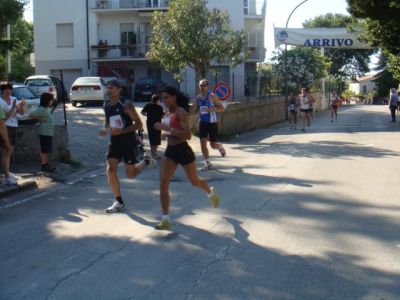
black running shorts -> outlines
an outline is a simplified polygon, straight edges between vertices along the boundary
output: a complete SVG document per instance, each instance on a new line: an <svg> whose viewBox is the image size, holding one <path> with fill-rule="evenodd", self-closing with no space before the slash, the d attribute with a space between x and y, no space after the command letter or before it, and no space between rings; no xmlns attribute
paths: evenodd
<svg viewBox="0 0 400 300"><path fill-rule="evenodd" d="M40 144L41 148L41 153L51 153L52 151L53 137L51 136L39 135Z"/></svg>
<svg viewBox="0 0 400 300"><path fill-rule="evenodd" d="M14 146L16 145L17 135L17 127L15 127L7 126L8 137L10 145Z"/></svg>
<svg viewBox="0 0 400 300"><path fill-rule="evenodd" d="M218 138L218 123L212 123L200 122L199 125L199 135L200 139L208 139L212 142L217 142Z"/></svg>
<svg viewBox="0 0 400 300"><path fill-rule="evenodd" d="M119 161L123 160L125 164L132 165L138 163L136 152L136 139L135 134L129 133L124 135L114 136L111 137L111 142L109 145L107 155L107 160L112 159L116 159Z"/></svg>
<svg viewBox="0 0 400 300"><path fill-rule="evenodd" d="M165 157L173 161L177 164L179 164L183 166L193 163L195 160L195 155L193 151L186 141L184 143L176 145L168 145L168 146L165 152Z"/></svg>

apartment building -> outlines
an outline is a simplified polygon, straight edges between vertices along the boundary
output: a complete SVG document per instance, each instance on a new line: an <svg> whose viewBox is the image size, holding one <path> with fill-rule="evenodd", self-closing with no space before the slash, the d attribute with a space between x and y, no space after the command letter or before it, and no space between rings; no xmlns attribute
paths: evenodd
<svg viewBox="0 0 400 300"><path fill-rule="evenodd" d="M33 8L34 18L35 60L37 74L53 74L58 75L62 69L67 88L71 85L74 79L80 76L95 75L106 77L118 77L124 82L130 91L138 79L144 77L151 77L161 79L164 83L178 87L183 91L193 96L196 90L195 74L193 70L189 68L182 70L183 80L179 83L175 81L174 77L159 65L151 63L146 57L146 53L149 49L150 37L152 33L151 22L151 15L156 10L168 10L169 0L34 0ZM264 61L265 57L264 35L266 0L208 0L207 5L211 8L217 8L229 12L233 28L239 30L244 29L248 34L247 48L250 54L246 62L235 68L221 65L214 66L208 75L210 82L224 81L232 85L235 90L235 99L243 98L245 91L252 94L256 94L257 63Z"/></svg>

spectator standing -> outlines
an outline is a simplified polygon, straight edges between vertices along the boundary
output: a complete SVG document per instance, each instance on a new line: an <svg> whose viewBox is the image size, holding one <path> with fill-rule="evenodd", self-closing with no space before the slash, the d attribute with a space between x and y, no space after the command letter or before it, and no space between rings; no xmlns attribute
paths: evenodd
<svg viewBox="0 0 400 300"><path fill-rule="evenodd" d="M52 151L53 138L54 130L54 120L51 109L54 99L53 95L49 93L43 93L40 98L40 105L36 111L31 114L31 117L39 121L40 123L38 133L39 131L39 138L41 150L40 154L41 170L45 172L51 172L55 171L55 168L49 165L49 155Z"/></svg>
<svg viewBox="0 0 400 300"><path fill-rule="evenodd" d="M10 172L10 160L14 150L16 144L18 123L17 114L18 113L24 114L24 108L23 108L26 102L23 98L20 102L14 97L12 95L12 84L7 82L0 85L0 89L2 93L2 97L0 99L0 104L5 115L5 123L7 127L8 139L10 146L8 151L4 151L2 157L1 161L2 169L4 173L5 177L5 185L17 185L17 178L14 174Z"/></svg>
<svg viewBox="0 0 400 300"><path fill-rule="evenodd" d="M160 97L157 93L152 96L151 102L144 107L141 112L142 115L147 116L147 120L146 122L148 134L151 150L151 154L153 159L160 159L160 156L158 154L158 148L161 144L161 131L155 129L154 126L156 123L160 123L164 115L163 107L160 104Z"/></svg>
<svg viewBox="0 0 400 300"><path fill-rule="evenodd" d="M398 93L396 89L394 88L393 87L390 91L390 95L389 108L391 112L391 116L392 118L391 122L396 122L396 111L398 107L399 99Z"/></svg>

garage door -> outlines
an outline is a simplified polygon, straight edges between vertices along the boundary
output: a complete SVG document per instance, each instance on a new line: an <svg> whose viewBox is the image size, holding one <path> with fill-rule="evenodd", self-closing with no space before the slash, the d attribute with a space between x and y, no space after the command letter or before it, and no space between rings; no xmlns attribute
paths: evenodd
<svg viewBox="0 0 400 300"><path fill-rule="evenodd" d="M66 89L69 95L70 89L73 83L77 78L82 76L83 72L82 73L82 69L64 69L63 72L64 84ZM56 71L51 71L51 74L60 78L60 71L58 70Z"/></svg>

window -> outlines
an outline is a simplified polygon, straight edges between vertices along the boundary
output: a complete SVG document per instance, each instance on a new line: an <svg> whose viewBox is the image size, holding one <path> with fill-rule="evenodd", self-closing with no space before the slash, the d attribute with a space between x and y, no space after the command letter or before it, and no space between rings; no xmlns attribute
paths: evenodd
<svg viewBox="0 0 400 300"><path fill-rule="evenodd" d="M153 67L155 68L149 68L147 71L147 77L150 78L161 80L161 68Z"/></svg>
<svg viewBox="0 0 400 300"><path fill-rule="evenodd" d="M368 86L366 85L362 85L362 94L367 94L368 92Z"/></svg>
<svg viewBox="0 0 400 300"><path fill-rule="evenodd" d="M133 56L136 44L136 35L134 30L135 28L134 23L122 23L124 24L120 24L121 40L121 45L128 45L126 46L121 47L121 56Z"/></svg>
<svg viewBox="0 0 400 300"><path fill-rule="evenodd" d="M71 23L68 23L64 24L56 24L57 43L57 47L74 47L74 41L73 24Z"/></svg>
<svg viewBox="0 0 400 300"><path fill-rule="evenodd" d="M249 14L249 0L244 0L244 14L247 15Z"/></svg>

